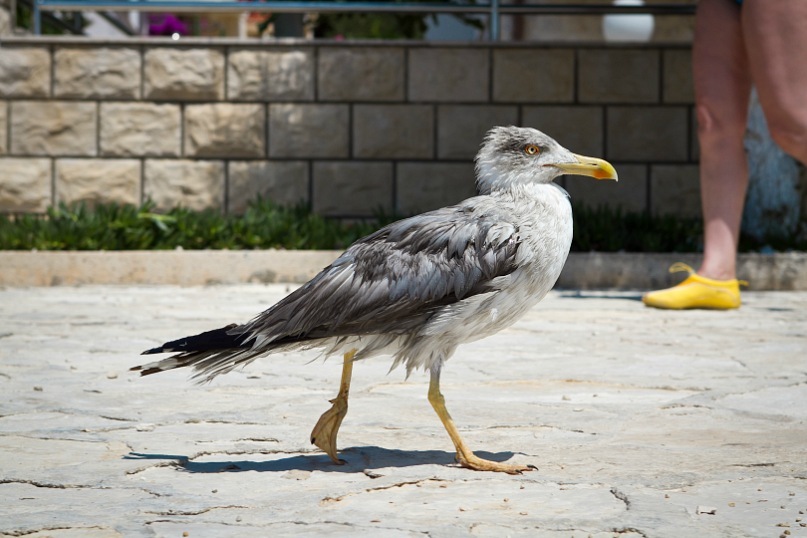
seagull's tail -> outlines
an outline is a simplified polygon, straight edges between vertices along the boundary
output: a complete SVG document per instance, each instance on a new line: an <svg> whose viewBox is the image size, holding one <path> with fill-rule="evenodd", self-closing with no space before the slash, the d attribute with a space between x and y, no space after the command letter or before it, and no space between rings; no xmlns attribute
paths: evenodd
<svg viewBox="0 0 807 538"><path fill-rule="evenodd" d="M232 324L225 327L172 341L143 352L142 355L176 352L173 356L143 365L132 367L130 371L139 371L143 376L183 367L192 366L196 373L194 377L202 377L206 380L210 380L217 375L228 372L237 366L246 364L265 351L255 351L248 335L236 330L236 325Z"/></svg>

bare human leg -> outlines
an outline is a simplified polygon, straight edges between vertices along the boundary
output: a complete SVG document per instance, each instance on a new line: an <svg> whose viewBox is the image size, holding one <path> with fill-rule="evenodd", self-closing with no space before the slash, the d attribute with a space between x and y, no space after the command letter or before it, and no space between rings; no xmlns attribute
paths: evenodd
<svg viewBox="0 0 807 538"><path fill-rule="evenodd" d="M748 184L748 168L743 143L751 85L751 80L742 32L740 8L729 0L701 0L698 5L693 53L693 67L700 153L700 175L704 230L704 256L698 275L715 280L735 279L737 247L744 202Z"/></svg>
<svg viewBox="0 0 807 538"><path fill-rule="evenodd" d="M706 308L717 309L733 309L741 305L739 283L736 279L736 259L741 220L748 183L748 164L743 142L747 119L751 80L742 32L740 8L733 0L701 0L698 5L693 53L693 70L700 151L700 187L704 228L704 255L700 268L696 273L683 264L676 264L670 270L690 270L690 276L675 287L649 292L642 297L647 306L666 309Z"/></svg>
<svg viewBox="0 0 807 538"><path fill-rule="evenodd" d="M778 0L774 2L765 2L758 0L746 0L742 9L742 27L751 74L773 139L787 153L807 165L807 62L803 56L807 48L807 3L803 0Z"/></svg>

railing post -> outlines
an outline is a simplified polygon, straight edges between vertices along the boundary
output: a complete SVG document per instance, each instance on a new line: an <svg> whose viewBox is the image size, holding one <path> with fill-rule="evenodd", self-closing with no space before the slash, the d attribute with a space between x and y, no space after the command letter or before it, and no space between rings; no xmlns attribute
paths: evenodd
<svg viewBox="0 0 807 538"><path fill-rule="evenodd" d="M9 6L10 18L11 18L10 23L10 28L13 36L17 33L17 27L16 23L17 19L17 14L16 16L17 11L16 0L10 0Z"/></svg>
<svg viewBox="0 0 807 538"><path fill-rule="evenodd" d="M499 32L500 28L499 19L499 0L491 0L491 12L489 18L489 34L490 40L495 42L499 40Z"/></svg>
<svg viewBox="0 0 807 538"><path fill-rule="evenodd" d="M41 35L41 13L39 4L39 0L34 0L32 4L33 4L33 30L35 35Z"/></svg>

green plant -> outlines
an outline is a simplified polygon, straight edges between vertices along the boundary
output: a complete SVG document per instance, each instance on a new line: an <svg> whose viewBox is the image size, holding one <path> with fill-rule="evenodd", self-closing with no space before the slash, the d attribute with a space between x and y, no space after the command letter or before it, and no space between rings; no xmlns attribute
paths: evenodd
<svg viewBox="0 0 807 538"><path fill-rule="evenodd" d="M349 39L353 38L388 39L422 39L427 29L426 16L417 14L367 13L334 13L320 16L315 27L315 36L322 38L344 37Z"/></svg>
<svg viewBox="0 0 807 538"><path fill-rule="evenodd" d="M226 216L214 210L194 211L178 207L166 213L155 212L154 204L148 202L139 208L129 205L100 204L92 208L82 204L69 206L63 204L49 209L45 215L0 215L0 249L13 250L107 250L192 249L246 249L269 248L304 249L336 249L343 248L392 219L380 213L373 221L347 224L337 220L330 220L310 212L306 206L288 207L277 206L268 201L255 200L243 216Z"/></svg>
<svg viewBox="0 0 807 538"><path fill-rule="evenodd" d="M574 236L571 251L585 252L590 251L615 252L700 252L703 247L703 225L701 218L687 218L671 215L655 216L648 213L624 212L620 209L612 209L608 207L590 207L574 203ZM770 251L807 251L807 215L799 225L799 232L791 236L768 235L758 239L741 232L739 243L739 252Z"/></svg>
<svg viewBox="0 0 807 538"><path fill-rule="evenodd" d="M422 39L428 29L428 21L437 22L436 14L418 13L371 13L343 12L341 13L323 13L318 15L314 28L314 36L320 38L377 39ZM480 29L484 26L478 19L462 14L452 14L464 24ZM444 2L444 0L417 0L408 3L421 3ZM401 0L394 0L390 3L401 3ZM470 0L469 4L474 4L476 0Z"/></svg>
<svg viewBox="0 0 807 538"><path fill-rule="evenodd" d="M670 215L662 216L653 216L647 213L625 213L620 208L599 207L593 208L574 203L574 234L572 251L593 251L614 252L618 251L641 252L693 252L701 249L702 225L700 219L689 219Z"/></svg>
<svg viewBox="0 0 807 538"><path fill-rule="evenodd" d="M113 204L60 206L50 208L45 215L0 215L0 250L119 250L200 249L343 249L358 239L393 221L394 217L380 212L372 219L348 223L313 214L307 206L282 207L265 200L255 200L243 215L223 215L215 210L195 211L179 207L161 214L150 201L140 207ZM575 205L573 251L634 252L694 252L702 249L702 225L701 220L625 212L619 209ZM740 240L740 251L774 250L807 250L807 221L803 221L800 233L792 237L767 237L760 241L743 235Z"/></svg>
<svg viewBox="0 0 807 538"><path fill-rule="evenodd" d="M55 12L43 11L41 14L41 32L46 35L73 34L81 35L88 23L82 12ZM32 30L34 25L33 20L33 11L32 4L33 0L18 0L16 7L16 18L15 23L16 27L25 29Z"/></svg>

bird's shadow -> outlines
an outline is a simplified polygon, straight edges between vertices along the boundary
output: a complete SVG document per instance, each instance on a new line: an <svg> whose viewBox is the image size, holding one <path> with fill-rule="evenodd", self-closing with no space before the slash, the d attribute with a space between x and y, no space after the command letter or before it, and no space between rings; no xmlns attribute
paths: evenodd
<svg viewBox="0 0 807 538"><path fill-rule="evenodd" d="M186 472L199 473L242 472L246 471L269 472L281 472L294 470L351 473L365 473L370 469L395 468L434 464L439 465L449 465L455 463L455 453L438 450L398 450L372 446L353 447L340 451L341 464L334 464L327 455L319 453L287 455L281 458L260 461L244 460L210 461L194 461L187 456L155 453L139 453L131 452L122 459L133 460L174 460L174 464ZM499 462L506 461L513 456L513 452L503 452L493 453L478 450L477 455L486 459ZM277 454L268 454L268 458Z"/></svg>

